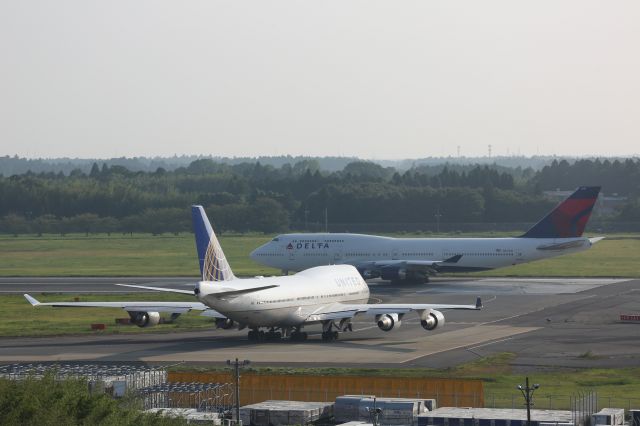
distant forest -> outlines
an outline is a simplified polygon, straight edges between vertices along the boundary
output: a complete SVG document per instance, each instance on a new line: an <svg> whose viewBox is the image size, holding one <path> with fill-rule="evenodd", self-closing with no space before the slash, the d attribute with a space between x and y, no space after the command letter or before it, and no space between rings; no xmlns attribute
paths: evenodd
<svg viewBox="0 0 640 426"><path fill-rule="evenodd" d="M177 233L190 230L190 204L202 204L218 231L274 233L291 230L321 230L327 218L333 231L426 230L436 223L447 229L461 229L460 224L528 223L537 221L557 203L543 194L550 190L572 190L581 185L601 185L606 196L616 194L622 202L601 221L612 223L640 223L640 160L585 159L572 161L554 160L539 168L490 164L439 163L417 163L406 169L350 159L339 159L345 165L335 170L336 161L325 163L316 158L292 159L273 165L255 161L232 162L201 158L169 170L159 165L152 171L132 170L122 165L94 162L87 170L77 166L69 171L29 171L22 173L8 173L4 165L0 170L0 233L13 234L122 232ZM16 158L0 157L5 162Z"/></svg>

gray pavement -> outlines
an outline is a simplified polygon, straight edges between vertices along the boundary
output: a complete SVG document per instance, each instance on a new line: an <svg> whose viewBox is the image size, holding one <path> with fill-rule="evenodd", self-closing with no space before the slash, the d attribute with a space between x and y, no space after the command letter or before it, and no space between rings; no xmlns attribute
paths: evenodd
<svg viewBox="0 0 640 426"><path fill-rule="evenodd" d="M503 351L517 353L513 365L517 371L535 371L558 367L603 367L640 366L640 324L621 323L618 319L621 313L640 313L640 280L590 279L495 279L437 278L427 285L395 285L378 282L371 283L372 302L401 302L473 303L477 295L482 296L485 307L482 311L450 311L445 313L447 322L441 331L427 332L420 327L417 318L408 315L400 328L387 333L379 330L372 320L355 322L353 333L344 333L337 343L322 343L319 338L320 327L308 327L312 335L306 343L283 342L254 344L247 341L246 332L217 330L181 333L41 338L0 338L0 362L27 361L88 361L173 363L182 360L195 364L216 364L237 356L259 364L295 366L414 367L446 368ZM192 278L170 278L110 279L76 278L72 283L51 279L0 280L0 288L17 292L35 292L38 287L72 292L92 286L106 292L116 282L185 287L194 283Z"/></svg>

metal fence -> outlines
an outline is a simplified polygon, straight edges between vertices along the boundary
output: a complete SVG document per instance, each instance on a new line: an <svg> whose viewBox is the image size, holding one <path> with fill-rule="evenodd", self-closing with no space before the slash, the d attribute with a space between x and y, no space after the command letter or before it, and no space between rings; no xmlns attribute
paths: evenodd
<svg viewBox="0 0 640 426"><path fill-rule="evenodd" d="M167 372L165 367L151 367L142 365L78 364L65 364L17 363L0 366L0 377L5 377L12 380L22 380L29 377L40 378L47 374L54 374L56 379L61 380L68 378L84 379L91 382L123 381L128 389L135 389L167 382Z"/></svg>
<svg viewBox="0 0 640 426"><path fill-rule="evenodd" d="M137 394L142 398L144 410L160 408L193 408L202 412L215 412L222 413L231 409L234 405L234 386L229 383L181 383L174 382L170 383L164 383L139 389L137 390Z"/></svg>
<svg viewBox="0 0 640 426"><path fill-rule="evenodd" d="M624 408L627 412L632 409L640 408L640 398L632 398L617 396L594 394L592 395L587 392L582 392L572 395L548 395L544 396L534 395L533 399L533 408L539 409L560 410L571 410L582 407L593 407L596 411L602 408ZM526 406L522 394L513 392L513 394L485 394L484 399L484 406L487 408L522 408ZM581 402L581 399L588 395L591 399L587 402Z"/></svg>

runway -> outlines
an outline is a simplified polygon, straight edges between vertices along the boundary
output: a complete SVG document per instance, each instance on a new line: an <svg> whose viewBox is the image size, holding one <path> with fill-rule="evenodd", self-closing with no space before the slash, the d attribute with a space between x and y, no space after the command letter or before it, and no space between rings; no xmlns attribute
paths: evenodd
<svg viewBox="0 0 640 426"><path fill-rule="evenodd" d="M559 367L640 366L639 324L625 324L618 321L619 314L640 312L640 280L596 279L555 279L539 278L525 279L485 278L481 279L437 278L427 285L395 285L378 282L371 283L372 301L407 303L418 301L432 303L473 303L476 296L482 296L485 307L482 311L449 311L445 313L447 324L441 329L429 333L421 328L417 318L408 313L400 328L386 333L378 329L372 320L354 322L354 332L342 334L338 342L322 343L319 337L319 327L309 327L310 339L305 343L271 342L257 344L248 342L245 331L214 330L194 332L42 338L0 338L0 362L31 361L82 361L172 363L183 361L193 364L218 364L236 356L261 365L308 366L348 366L365 368L388 367L451 367L488 355L505 352L517 354L512 366L517 370L527 371ZM40 291L44 288L54 292L87 292L87 287L99 292L123 292L114 282L186 287L193 284L192 278L103 278L41 279L0 280L2 291L19 293Z"/></svg>

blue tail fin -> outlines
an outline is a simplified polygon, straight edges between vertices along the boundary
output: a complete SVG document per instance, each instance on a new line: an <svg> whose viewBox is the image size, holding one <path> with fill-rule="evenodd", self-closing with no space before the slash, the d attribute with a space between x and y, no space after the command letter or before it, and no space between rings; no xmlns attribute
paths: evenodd
<svg viewBox="0 0 640 426"><path fill-rule="evenodd" d="M202 206L196 205L192 205L192 218L201 275L203 281L226 281L233 280L235 277L227 261L210 223Z"/></svg>
<svg viewBox="0 0 640 426"><path fill-rule="evenodd" d="M580 187L571 195L557 206L546 216L523 235L520 237L531 238L563 238L578 237L582 236L584 230L598 196L601 187Z"/></svg>

